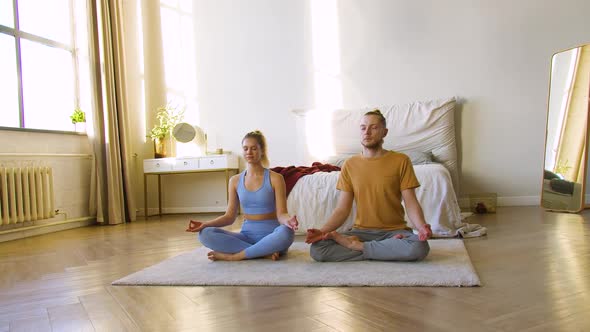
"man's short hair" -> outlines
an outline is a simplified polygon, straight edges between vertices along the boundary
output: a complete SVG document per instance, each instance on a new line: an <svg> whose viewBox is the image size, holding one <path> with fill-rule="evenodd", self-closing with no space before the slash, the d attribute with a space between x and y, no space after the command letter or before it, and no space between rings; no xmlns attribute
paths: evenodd
<svg viewBox="0 0 590 332"><path fill-rule="evenodd" d="M386 128L386 120L385 118L379 109L377 109L377 108L373 110L365 113L364 116L373 115L378 117L380 121L384 128Z"/></svg>

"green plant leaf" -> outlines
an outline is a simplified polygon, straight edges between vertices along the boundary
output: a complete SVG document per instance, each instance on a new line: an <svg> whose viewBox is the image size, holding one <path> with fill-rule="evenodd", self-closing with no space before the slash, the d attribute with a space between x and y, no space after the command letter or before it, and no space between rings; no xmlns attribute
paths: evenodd
<svg viewBox="0 0 590 332"><path fill-rule="evenodd" d="M80 108L76 108L70 118L73 124L79 123L82 122L86 122L85 113Z"/></svg>
<svg viewBox="0 0 590 332"><path fill-rule="evenodd" d="M184 116L184 109L180 109L177 107L168 104L165 106L161 106L157 108L156 119L157 117L158 122L148 133L147 137L151 138L153 140L157 138L163 139L170 134L175 125L179 123L183 120Z"/></svg>

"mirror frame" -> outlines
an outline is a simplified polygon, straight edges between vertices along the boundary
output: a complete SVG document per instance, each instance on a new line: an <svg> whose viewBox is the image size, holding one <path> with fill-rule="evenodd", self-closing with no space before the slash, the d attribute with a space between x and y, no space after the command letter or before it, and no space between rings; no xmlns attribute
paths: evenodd
<svg viewBox="0 0 590 332"><path fill-rule="evenodd" d="M585 209L590 207L590 203L586 205L586 191L588 171L588 151L589 145L590 105L590 81L587 88L588 90L588 97L585 104L586 112L586 118L584 131L585 135L583 153L581 163L583 170L583 174L581 184L581 197L579 207L571 210L543 207L545 187L545 176L547 152L548 149L547 144L548 139L551 104L551 87L554 79L553 74L553 70L554 60L557 55L575 49L581 49L585 47L590 48L590 44L584 44L578 46L559 51L552 55L550 65L550 75L547 98L547 107L546 118L544 151L542 163L543 163L543 176L541 182L541 187L540 206L548 211L563 212L577 213ZM587 71L590 78L590 70Z"/></svg>
<svg viewBox="0 0 590 332"><path fill-rule="evenodd" d="M589 163L590 161L588 151L590 140L590 85L589 87L589 93L588 91L589 96L587 100L587 106L588 120L586 124L586 133L587 137L586 142L586 152L585 161L586 165L585 169L583 189L582 195L583 202L583 206L582 210L590 208L590 202L586 204L586 188L588 185L587 181L589 176L590 172L588 172L588 168L590 167ZM583 46L586 46L590 47L590 44L589 44Z"/></svg>

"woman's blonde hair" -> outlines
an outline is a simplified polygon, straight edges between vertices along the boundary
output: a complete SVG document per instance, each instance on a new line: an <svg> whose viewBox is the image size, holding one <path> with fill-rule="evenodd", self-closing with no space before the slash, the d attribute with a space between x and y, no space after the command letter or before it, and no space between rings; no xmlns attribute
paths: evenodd
<svg viewBox="0 0 590 332"><path fill-rule="evenodd" d="M251 138L255 139L260 147L262 156L261 159L261 163L264 167L268 167L269 165L269 161L267 151L267 145L265 137L262 132L258 130L254 130L254 131L249 132L243 137L242 142L247 138Z"/></svg>

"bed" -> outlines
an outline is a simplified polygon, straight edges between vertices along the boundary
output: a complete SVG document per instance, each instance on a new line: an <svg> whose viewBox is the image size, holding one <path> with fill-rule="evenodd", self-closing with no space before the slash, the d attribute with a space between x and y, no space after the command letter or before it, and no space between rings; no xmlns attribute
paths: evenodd
<svg viewBox="0 0 590 332"><path fill-rule="evenodd" d="M454 120L455 98L450 98L409 104L378 107L385 116L389 132L384 141L384 149L406 153L413 162L416 175L421 184L416 193L425 215L426 221L431 224L434 237L479 236L487 233L482 226L464 223L457 200L456 190L459 186ZM322 133L317 128L322 128L329 133L332 156L320 161L340 166L349 157L360 152L359 121L370 108L353 110L337 110L330 112L307 110L293 111L296 119L297 135L295 151L304 164L316 161L310 152L315 143L326 139L317 136ZM336 184L340 171L318 172L299 178L289 193L287 200L289 213L297 216L300 224L298 233L303 233L310 228L320 228L327 220L336 206L339 194ZM345 230L352 227L357 208L353 205L353 209L347 220L338 230ZM409 226L413 226L405 215Z"/></svg>

